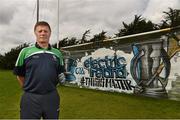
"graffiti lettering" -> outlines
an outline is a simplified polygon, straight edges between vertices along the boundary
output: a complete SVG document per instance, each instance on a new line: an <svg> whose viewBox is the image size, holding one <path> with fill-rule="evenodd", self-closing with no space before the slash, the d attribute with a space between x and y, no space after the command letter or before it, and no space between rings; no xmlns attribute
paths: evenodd
<svg viewBox="0 0 180 120"><path fill-rule="evenodd" d="M85 74L84 69L83 67L78 67L76 68L75 69L75 73L78 74Z"/></svg>
<svg viewBox="0 0 180 120"><path fill-rule="evenodd" d="M126 67L125 69L126 65L126 61L124 57L118 57L115 55L114 57L110 57L106 56L105 57L104 59L94 59L91 57L88 59L84 61L84 67L87 69L89 69L90 75L90 77L94 77L101 78L103 77L108 78L126 78L127 74Z"/></svg>
<svg viewBox="0 0 180 120"><path fill-rule="evenodd" d="M124 90L132 90L133 86L132 87L131 82L130 80L120 79L116 79L100 78L95 78L87 77L83 77L81 80L81 86L96 87L109 88L107 87L112 88L114 88Z"/></svg>

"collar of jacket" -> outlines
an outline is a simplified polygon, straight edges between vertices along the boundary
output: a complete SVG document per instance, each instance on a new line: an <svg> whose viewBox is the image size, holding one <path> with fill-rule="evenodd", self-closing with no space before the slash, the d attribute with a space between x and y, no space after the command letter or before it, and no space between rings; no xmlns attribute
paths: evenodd
<svg viewBox="0 0 180 120"><path fill-rule="evenodd" d="M40 49L45 49L41 47L37 44L37 43L36 41L35 46ZM50 44L48 44L48 48L46 49L51 50L51 48L52 48Z"/></svg>

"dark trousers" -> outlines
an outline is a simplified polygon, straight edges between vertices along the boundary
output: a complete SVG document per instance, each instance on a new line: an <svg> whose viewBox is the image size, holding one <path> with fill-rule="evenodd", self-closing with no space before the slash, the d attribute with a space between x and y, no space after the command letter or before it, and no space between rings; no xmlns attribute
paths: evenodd
<svg viewBox="0 0 180 120"><path fill-rule="evenodd" d="M20 118L23 119L42 119L40 118L47 119L58 119L59 117L59 113L60 107L59 109L60 98L58 93L56 90L49 93L41 95L40 94L36 94L25 92L24 93L22 96L20 106Z"/></svg>

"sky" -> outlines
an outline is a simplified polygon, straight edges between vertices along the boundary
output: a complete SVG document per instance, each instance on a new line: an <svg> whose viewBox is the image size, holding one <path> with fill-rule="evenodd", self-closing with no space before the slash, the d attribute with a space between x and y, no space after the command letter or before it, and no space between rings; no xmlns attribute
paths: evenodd
<svg viewBox="0 0 180 120"><path fill-rule="evenodd" d="M174 9L180 9L180 0L59 0L59 10L58 7L58 0L40 0L40 14L39 19L48 22L51 26L52 30L52 34L50 43L52 44L57 43L58 39L62 39L66 37L75 37L78 39L80 39L85 31L91 29L90 38L95 34L99 33L103 30L106 31L108 36L115 36L113 35L119 31L117 30L122 28L122 22L129 23L134 20L134 15L141 15L148 20L150 20L155 23L160 23L163 18L163 11L168 11L169 6ZM36 0L0 0L0 54L3 54L18 46L26 42L29 43L35 43L35 38L33 30L34 25L36 22ZM59 19L57 18L59 13Z"/></svg>

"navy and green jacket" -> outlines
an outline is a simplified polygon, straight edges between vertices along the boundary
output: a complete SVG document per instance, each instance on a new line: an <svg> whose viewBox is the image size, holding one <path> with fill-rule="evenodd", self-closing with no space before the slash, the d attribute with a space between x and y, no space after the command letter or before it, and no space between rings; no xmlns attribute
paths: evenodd
<svg viewBox="0 0 180 120"><path fill-rule="evenodd" d="M18 76L22 76L25 77L24 85L23 87L24 91L32 93L43 94L45 94L52 91L56 89L56 85L58 84L58 75L63 72L64 72L63 58L62 53L58 50L50 46L46 49L42 48L36 43L35 45L22 49L20 53L16 62L14 70L14 74Z"/></svg>

